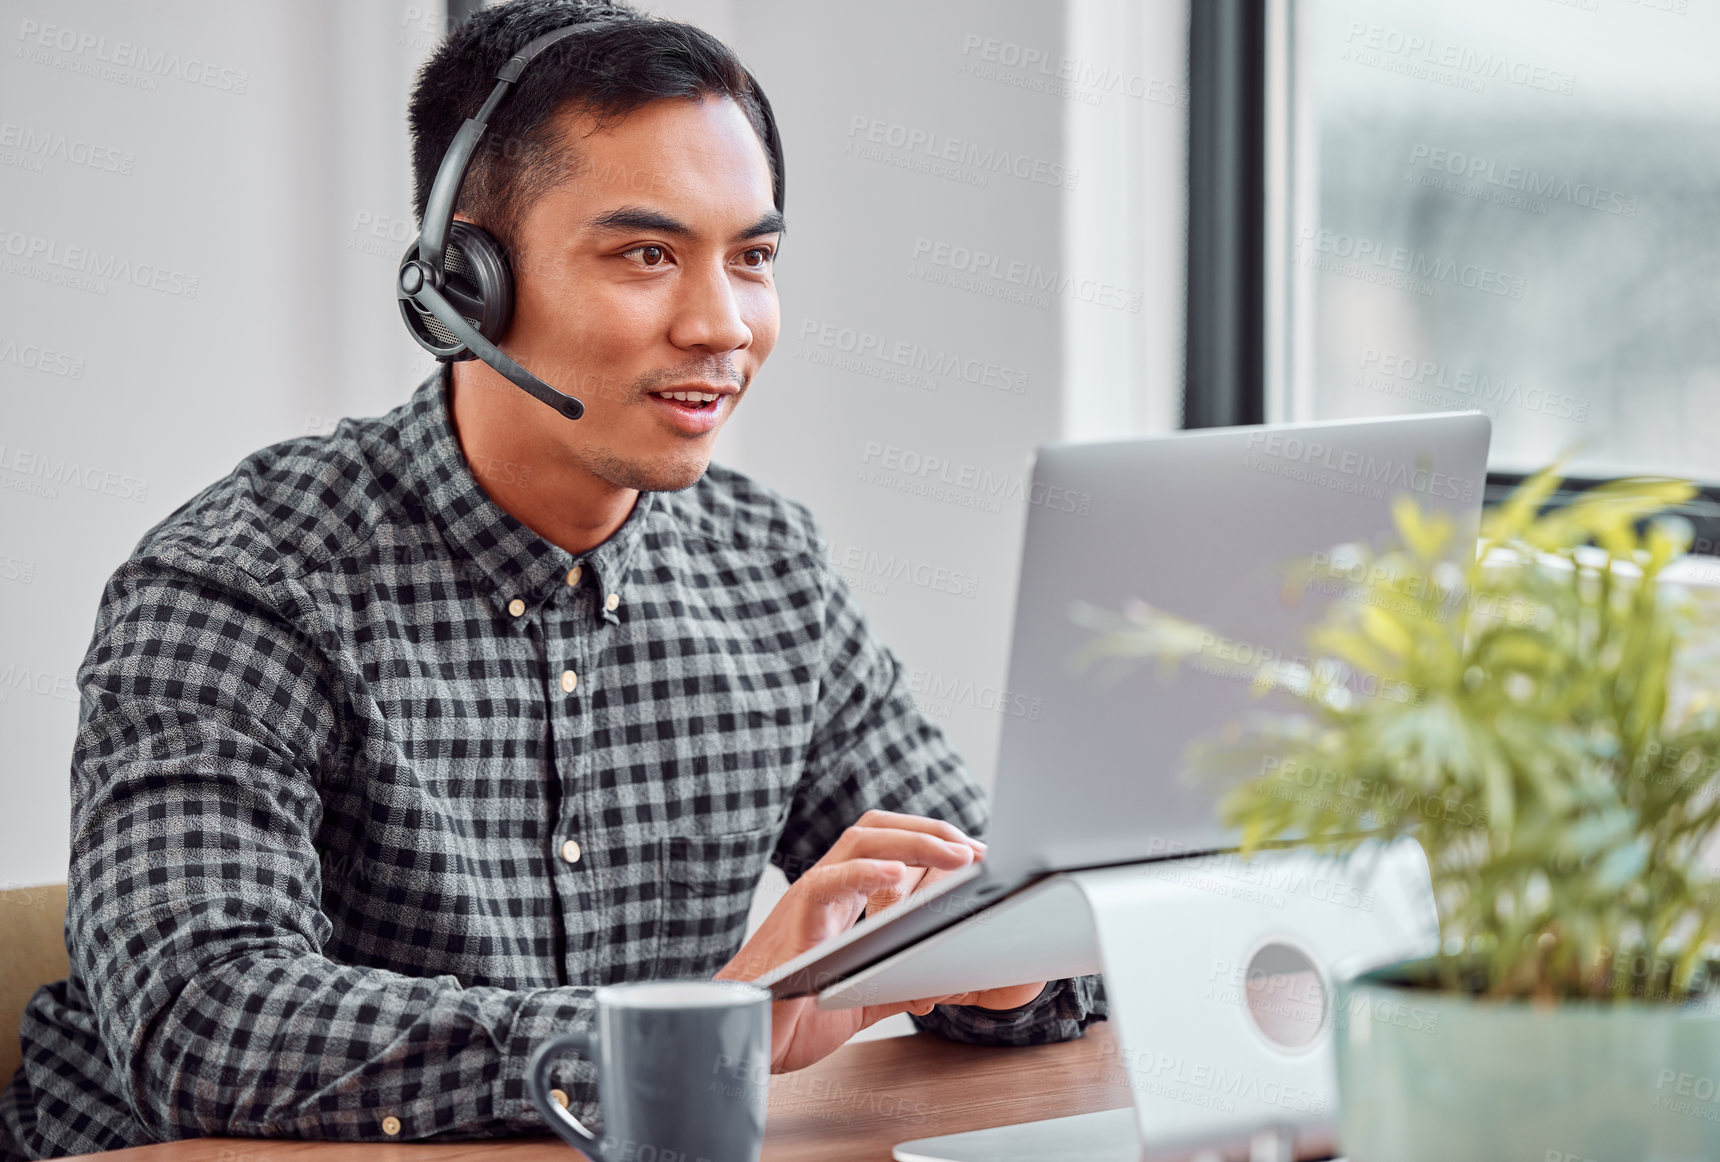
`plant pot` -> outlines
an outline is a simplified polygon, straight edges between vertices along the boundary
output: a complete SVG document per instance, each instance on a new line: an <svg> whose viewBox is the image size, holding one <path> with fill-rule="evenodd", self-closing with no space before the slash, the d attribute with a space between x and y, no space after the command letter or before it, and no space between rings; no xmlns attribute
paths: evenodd
<svg viewBox="0 0 1720 1162"><path fill-rule="evenodd" d="M1689 1003L1571 1001L1545 1005L1519 1001L1496 1001L1414 985L1423 965L1400 965L1338 983L1333 1018L1340 1144L1350 1162L1707 1162L1720 1158L1720 995Z"/></svg>

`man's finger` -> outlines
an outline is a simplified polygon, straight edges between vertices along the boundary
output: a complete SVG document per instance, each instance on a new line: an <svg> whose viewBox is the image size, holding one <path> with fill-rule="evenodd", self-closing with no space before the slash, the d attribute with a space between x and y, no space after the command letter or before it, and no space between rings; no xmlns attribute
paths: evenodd
<svg viewBox="0 0 1720 1162"><path fill-rule="evenodd" d="M923 1016L929 1013L935 1005L947 1002L955 997L969 994L953 994L945 997L933 997L874 1005L864 1006L863 1028L887 1017L903 1012L909 1012Z"/></svg>
<svg viewBox="0 0 1720 1162"><path fill-rule="evenodd" d="M893 887L878 890L868 897L866 905L866 915L874 915L885 910L899 902L903 897L901 891Z"/></svg>
<svg viewBox="0 0 1720 1162"><path fill-rule="evenodd" d="M844 832L825 857L837 861L865 858L898 860L916 866L951 869L965 867L981 855L970 843L948 839L922 831L879 827L854 827Z"/></svg>
<svg viewBox="0 0 1720 1162"><path fill-rule="evenodd" d="M907 870L907 865L901 861L889 859L859 858L815 865L790 890L801 889L801 896L809 896L820 905L851 904L878 891L895 887Z"/></svg>
<svg viewBox="0 0 1720 1162"><path fill-rule="evenodd" d="M925 832L949 841L967 844L983 852L986 846L982 841L968 836L957 827L946 821L923 816L877 809L871 809L864 813L854 826L869 828L889 828Z"/></svg>

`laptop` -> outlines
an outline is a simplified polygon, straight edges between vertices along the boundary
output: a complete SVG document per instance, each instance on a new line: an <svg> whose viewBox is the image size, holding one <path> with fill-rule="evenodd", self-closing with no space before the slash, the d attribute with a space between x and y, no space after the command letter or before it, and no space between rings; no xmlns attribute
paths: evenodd
<svg viewBox="0 0 1720 1162"><path fill-rule="evenodd" d="M1465 412L1361 420L1206 429L1127 441L1045 445L1034 456L998 760L985 859L944 877L759 978L777 1000L816 993L1057 873L1235 850L1239 837L1218 822L1218 786L1191 770L1188 745L1254 713L1295 708L1289 694L1257 695L1250 680L1262 656L1294 667L1306 652L1306 631L1348 592L1355 560L1342 546L1382 547L1396 539L1392 503L1403 494L1452 519L1449 559L1458 565L1475 552L1491 427L1485 414ZM1197 649L1172 668L1144 659L1120 667L1082 666L1076 661L1123 613L1145 609L1200 628ZM1392 696L1376 676L1352 675L1356 696ZM1304 567L1302 584L1286 584L1296 566Z"/></svg>

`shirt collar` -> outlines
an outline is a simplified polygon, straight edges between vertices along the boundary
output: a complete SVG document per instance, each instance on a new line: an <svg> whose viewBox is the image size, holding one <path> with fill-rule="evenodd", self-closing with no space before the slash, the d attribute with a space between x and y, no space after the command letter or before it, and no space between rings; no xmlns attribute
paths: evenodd
<svg viewBox="0 0 1720 1162"><path fill-rule="evenodd" d="M576 556L547 540L495 503L479 484L459 444L449 409L447 364L441 364L419 385L407 406L401 433L407 483L474 582L503 613L518 598L529 612L572 591L568 578L576 564L581 570L577 588L593 587L600 616L611 623L619 621L629 596L626 587L630 565L656 506L656 493L642 491L624 523L603 543Z"/></svg>

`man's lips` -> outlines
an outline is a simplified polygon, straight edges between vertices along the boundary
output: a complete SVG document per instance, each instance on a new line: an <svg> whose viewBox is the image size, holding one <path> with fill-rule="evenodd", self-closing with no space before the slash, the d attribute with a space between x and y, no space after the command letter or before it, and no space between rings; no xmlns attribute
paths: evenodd
<svg viewBox="0 0 1720 1162"><path fill-rule="evenodd" d="M697 382L691 382L654 390L648 394L673 399L679 402L709 402L709 398L735 394L738 390L735 386Z"/></svg>
<svg viewBox="0 0 1720 1162"><path fill-rule="evenodd" d="M688 434L701 434L713 430L718 424L725 409L734 406L727 402L727 398L736 394L736 387L723 385L690 384L661 389L647 394L651 405L657 407L678 430Z"/></svg>

